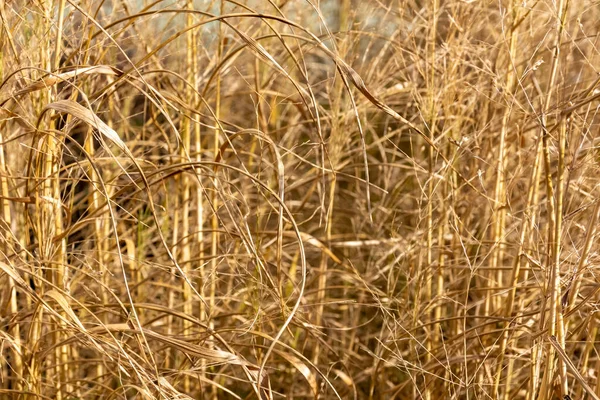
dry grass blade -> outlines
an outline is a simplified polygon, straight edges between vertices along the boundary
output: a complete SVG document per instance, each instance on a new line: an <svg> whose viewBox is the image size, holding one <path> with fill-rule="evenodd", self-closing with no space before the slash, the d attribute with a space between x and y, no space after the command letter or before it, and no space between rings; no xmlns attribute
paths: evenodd
<svg viewBox="0 0 600 400"><path fill-rule="evenodd" d="M144 329L143 332L147 337L177 349L187 354L205 359L213 363L221 364L221 363L233 365L246 366L254 366L233 353L222 350L211 349L185 341L163 335L149 329ZM87 329L88 334L101 334L106 332L117 333L123 333L140 334L138 330L134 329L128 324L111 324L104 326Z"/></svg>
<svg viewBox="0 0 600 400"><path fill-rule="evenodd" d="M40 90L47 89L57 84L82 75L100 75L117 76L121 73L113 67L102 65L97 66L81 67L73 70L49 75L41 79L14 93L11 97L17 97Z"/></svg>
<svg viewBox="0 0 600 400"><path fill-rule="evenodd" d="M309 367L296 357L283 351L275 350L275 353L283 358L297 369L303 376L307 381L315 397L318 393L318 385L317 380L315 374L311 371Z"/></svg>
<svg viewBox="0 0 600 400"><path fill-rule="evenodd" d="M69 114L81 120L97 130L102 135L115 145L129 157L134 158L127 146L119 136L117 132L100 119L93 111L71 100L61 100L45 106L44 110L53 110L55 111Z"/></svg>
<svg viewBox="0 0 600 400"><path fill-rule="evenodd" d="M12 279L19 285L22 287L27 287L27 285L23 279L17 272L14 268L9 265L2 262L0 262L0 269Z"/></svg>

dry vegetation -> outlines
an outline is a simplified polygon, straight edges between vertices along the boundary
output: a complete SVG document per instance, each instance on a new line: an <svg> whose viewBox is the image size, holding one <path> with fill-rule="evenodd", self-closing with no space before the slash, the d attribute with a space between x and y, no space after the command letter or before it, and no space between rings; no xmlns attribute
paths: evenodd
<svg viewBox="0 0 600 400"><path fill-rule="evenodd" d="M598 246L595 242L599 201L598 106L600 97L599 4L597 0L343 0L207 1L161 0L0 0L0 398L5 399L529 399L599 399L600 389Z"/></svg>

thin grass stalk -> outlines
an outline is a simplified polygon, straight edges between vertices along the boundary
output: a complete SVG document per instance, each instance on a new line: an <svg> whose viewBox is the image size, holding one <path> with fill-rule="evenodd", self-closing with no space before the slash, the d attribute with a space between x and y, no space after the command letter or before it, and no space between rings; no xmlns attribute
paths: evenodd
<svg viewBox="0 0 600 400"><path fill-rule="evenodd" d="M559 165L557 181L557 205L554 204L554 193L551 178L548 137L547 130L543 128L543 137L546 179L548 212L550 217L548 228L548 242L551 247L549 257L549 265L552 265L550 276L547 287L550 292L550 316L547 330L549 336L557 336L560 345L564 347L564 330L560 306L560 237L556 234L561 234L562 212L562 182L564 171L564 143L560 140L564 140L565 121L560 121L561 125L559 141ZM552 94L558 70L564 24L564 20L568 6L568 0L560 0L556 7L557 12L556 23L556 35L552 57L552 68L548 83L548 93L545 100L544 112L550 109L552 98ZM546 368L540 394L544 398L549 398L553 379L556 354L554 347L548 344ZM567 395L568 391L566 376L566 367L563 362L560 371L562 396ZM544 119L542 123L546 126Z"/></svg>
<svg viewBox="0 0 600 400"><path fill-rule="evenodd" d="M198 284L200 297L199 302L199 320L203 322L208 319L208 311L206 308L205 293L206 281L204 231L205 224L204 209L204 195L202 183L200 179L200 170L194 170L198 180L196 184L196 231L190 240L195 239L196 248L200 262L198 268L199 279ZM190 67L188 80L192 86L193 90L191 96L194 105L201 105L200 98L198 94L199 74L198 62L199 58L198 51L198 30L195 29L190 31L189 42L188 46L191 46L190 61ZM201 127L199 117L197 113L191 114L191 123L193 128L194 144L195 151L194 158L198 163L202 161L202 146ZM200 378L198 382L202 388L202 383L206 378L206 360L202 359L200 362ZM189 8L194 8L193 0L188 3ZM188 27L192 24L194 20L188 21Z"/></svg>
<svg viewBox="0 0 600 400"><path fill-rule="evenodd" d="M433 301L433 283L436 270L433 265L433 261L434 257L433 253L434 217L433 212L434 204L435 170L435 152L432 146L427 146L428 168L427 195L427 204L426 227L427 232L426 267L427 273L425 294L428 310L428 321L434 321L436 310L431 305ZM432 144L435 140L437 119L436 100L436 56L437 24L439 0L431 0L430 26L429 33L427 40L427 67L428 102L427 106L429 115L427 119L429 139ZM429 328L428 337L426 340L426 352L425 361L427 365L431 362L431 350L437 346L439 336L437 332L437 325L435 324ZM432 389L430 384L425 384L425 399L430 400L432 397ZM429 382L429 377L425 377L425 382Z"/></svg>
<svg viewBox="0 0 600 400"><path fill-rule="evenodd" d="M9 180L9 171L6 162L5 145L0 143L0 194L2 198L0 201L2 228L6 233L2 245L2 251L5 257L14 253L13 242L16 238L12 231L12 220L10 203L8 199L10 197ZM24 364L20 322L13 322L8 331L10 339L10 352L11 358L10 369L8 373L9 385L13 387L15 391L22 391L24 379L23 372ZM8 313L12 316L16 316L19 309L17 294L17 287L13 278L7 275L6 293L8 291ZM4 43L5 35L0 32L0 79L4 79L4 60L7 55L4 51L6 47ZM13 40L8 29L6 29L6 38L10 45L16 58L17 54ZM3 24L6 24L5 19L5 14L4 1L0 0L0 15ZM4 135L0 129L0 142L4 143ZM4 262L10 262L6 257Z"/></svg>
<svg viewBox="0 0 600 400"><path fill-rule="evenodd" d="M180 249L181 233L180 235L182 213L181 198L180 196L175 196L174 202L173 225L172 233L173 253L174 257L179 257ZM166 366L171 367L178 366L181 361L177 349L172 349L171 357L166 360ZM167 331L168 335L174 335L178 328L174 314L167 317ZM174 290L169 290L168 295L167 302L169 309L175 309L177 301L177 292ZM171 267L170 285L173 287L178 287L177 270L175 266ZM179 188L182 186L181 181L183 178L183 174L180 174L177 178L175 185Z"/></svg>
<svg viewBox="0 0 600 400"><path fill-rule="evenodd" d="M543 147L541 138L537 139L537 147L534 165L535 174L532 174L532 179L529 184L532 189L532 200L527 203L530 207L529 216L525 217L529 220L529 231L531 232L533 227L537 226L537 218L538 214L532 210L539 209L540 205L539 203L540 187L539 183L542 171ZM531 376L528 387L527 400L531 400L536 393L539 385L539 370L541 366L541 357L538 357L540 346L533 339L530 361L530 370ZM526 234L523 238L527 241L523 248L534 248L533 243L532 235ZM513 268L512 284L516 286L518 279L518 272L516 268ZM520 297L518 304L518 310L525 309L526 298ZM527 283L531 268L525 268L522 280ZM507 379L505 397L508 390L510 381ZM511 286L511 293L508 295L514 299L513 290L513 286ZM515 260L515 263L521 263L521 260ZM523 253L518 253L518 258ZM518 245L521 246L521 240Z"/></svg>
<svg viewBox="0 0 600 400"><path fill-rule="evenodd" d="M52 132L45 136L45 155L42 160L43 166L43 195L46 200L40 204L42 211L42 222L46 228L41 233L39 240L43 248L40 252L48 262L45 267L47 269L46 278L51 285L64 290L67 277L66 262L66 239L61 239L55 246L52 239L56 236L60 237L63 230L61 189L59 177L61 142ZM64 390L71 393L71 386L68 382L68 353L69 347L65 345L55 346L54 359L55 371L54 384L56 400L62 400ZM49 51L47 55L47 63L51 71L57 71L60 63L65 0L59 0L55 3L58 13L58 25L55 40L55 57L51 61ZM60 311L61 319L56 321L59 327L52 334L53 344L61 343L66 326L64 319L66 315L64 311ZM50 7L44 11L45 26L49 32L53 19ZM55 96L51 87L48 91L48 98L51 103Z"/></svg>
<svg viewBox="0 0 600 400"><path fill-rule="evenodd" d="M551 177L549 147L549 140L547 130L543 128L542 138L544 161L546 196L546 206L548 213L547 242L550 247L547 251L552 251L554 248L553 244L555 239L554 237L556 221L554 190ZM550 395L556 356L553 346L546 345L546 366L542 380L540 390L540 398L545 399ZM548 330L549 335L553 336L556 332L556 323L555 319L549 318L548 325L546 329L546 321L543 313L540 319L540 328ZM552 268L546 283L546 292L550 292L551 300L555 297L553 293L555 286L555 281L554 268ZM548 266L554 259L551 254L547 254L547 260ZM543 295L542 306L544 312L546 308L546 297ZM544 126L547 118L542 116ZM557 315L554 309L552 316ZM551 303L551 309L555 303Z"/></svg>
<svg viewBox="0 0 600 400"><path fill-rule="evenodd" d="M26 386L30 392L24 397L28 400L38 399L42 393L42 362L36 355L37 350L39 350L40 342L40 338L42 334L42 321L44 314L44 310L40 303L35 305L33 314L25 342L31 346L28 349L26 346L26 355L27 365L25 369L27 372Z"/></svg>
<svg viewBox="0 0 600 400"><path fill-rule="evenodd" d="M592 246L594 237L596 236L598 215L600 211L600 201L595 199L595 204L587 227L586 228L586 235L583 248L577 265L572 272L572 278L568 288L568 292L564 295L568 296L567 304L573 306L578 298L581 285L582 278L588 265L590 253ZM568 331L568 320L565 323L565 335Z"/></svg>
<svg viewBox="0 0 600 400"><path fill-rule="evenodd" d="M541 175L542 142L538 139L536 148L535 157L531 171L527 193L527 200L524 211L523 222L520 229L521 233L519 239L517 252L513 262L508 296L505 311L505 318L512 318L514 304L520 276L524 249L529 247L531 230L536 223L536 213L532 211L538 200L540 173ZM502 372L503 361L504 355L509 344L509 328L511 324L507 323L503 332L500 345L500 357L495 384L499 385ZM511 375L507 374L505 383L504 398L508 399L510 392ZM528 276L528 270L526 270L523 277L523 281L526 281ZM532 388L537 387L532 379ZM531 365L535 365L535 360L533 360Z"/></svg>
<svg viewBox="0 0 600 400"><path fill-rule="evenodd" d="M555 239L553 252L554 258L553 262L554 266L554 272L552 273L553 283L551 308L550 318L556 319L556 336L559 344L564 350L565 342L565 328L563 318L561 300L561 284L560 275L561 259L560 261L563 214L565 163L564 161L566 148L566 120L563 118L560 123L559 132L559 142L558 169L556 189L556 221L554 239ZM560 358L559 369L559 376L561 380L561 396L564 397L568 395L567 364Z"/></svg>
<svg viewBox="0 0 600 400"><path fill-rule="evenodd" d="M94 219L93 239L96 244L95 248L97 267L101 274L101 281L104 287L110 287L109 278L110 276L108 264L109 260L109 248L110 226L100 217ZM101 210L102 194L98 189L98 182L103 179L107 178L98 175L97 170L90 165L87 172L90 179L90 205L96 210ZM95 156L94 135L91 127L88 127L84 144L84 148L88 155L92 160ZM90 54L89 50L92 41L93 29L89 27L83 60L84 65L89 64ZM112 116L115 108L113 96L108 96L108 110L106 122L109 127L113 128L113 121ZM97 379L102 379L106 372L103 362L99 362L96 367L96 375ZM101 290L99 296L103 305L109 304L109 298L106 290ZM99 320L106 325L110 323L108 313L102 313ZM74 90L70 100L77 101L78 90ZM69 121L70 117L66 119Z"/></svg>
<svg viewBox="0 0 600 400"><path fill-rule="evenodd" d="M344 101L344 87L341 79L336 79L330 99L331 103L331 132L330 141L328 149L332 172L330 176L330 183L329 202L327 211L326 240L326 245L330 248L332 239L332 229L335 223L334 217L336 194L338 182L338 178L336 172L340 166L342 159L343 153L347 140L342 128L344 120L344 110L347 109L347 102ZM319 305L319 309L317 315L320 324L324 310L324 298L326 294L327 279L327 261L322 253L321 257L322 269L320 270L319 291L320 298L316 299ZM352 25L351 4L350 0L340 0L340 6L338 15L339 21L339 31L346 34ZM349 332L351 335L343 335L341 340L345 342L348 347L348 355L351 352L355 341L354 332ZM339 54L343 57L347 54L350 44L346 36L339 45ZM345 313L346 318L357 322L357 315L352 315L349 308ZM352 285L349 282L345 284L345 293L351 293L353 289ZM317 354L315 360L319 359Z"/></svg>
<svg viewBox="0 0 600 400"><path fill-rule="evenodd" d="M325 228L325 235L326 245L329 247L332 239L332 227L334 223L334 208L337 182L336 171L342 158L342 154L346 139L344 132L340 128L340 121L343 117L342 103L343 103L344 86L341 78L335 81L330 100L331 102L331 129L328 153L332 172L331 172L326 215ZM322 253L320 259L318 284L316 300L317 308L315 314L315 326L322 326L323 317L325 309L325 303L327 287L328 264L329 258L326 254ZM339 8L338 17L340 21L340 30L344 30L348 23L350 10L348 1L342 0ZM313 363L318 366L321 353L321 348L320 343L317 343L313 353ZM337 49L343 55L346 50L346 43L344 40Z"/></svg>
<svg viewBox="0 0 600 400"><path fill-rule="evenodd" d="M218 270L218 246L220 238L219 231L219 220L217 215L219 208L219 198L220 184L217 175L213 179L213 194L211 200L211 206L213 213L211 220L211 266L209 278L210 283L209 312L210 317L208 321L209 329L214 330L214 321L212 317L215 310L217 292ZM220 136L225 134L221 129L220 120L222 111L221 86L222 76L219 70L215 79L215 104L214 108L215 128L213 132L214 137L213 144L213 153L215 157L219 154L220 144ZM216 64L221 63L224 51L225 42L225 38L223 30L223 23L218 24ZM211 386L211 398L216 400L217 396L216 386ZM225 4L225 0L220 0L220 15L224 15ZM257 385L261 384L260 376L257 380Z"/></svg>
<svg viewBox="0 0 600 400"><path fill-rule="evenodd" d="M598 327L596 318L592 317L593 318L589 318L587 330L589 333L589 339L586 340L584 349L582 353L582 357L581 362L579 368L580 371L586 371L586 376L587 374L589 378L591 374L591 368L589 367L590 359L595 354L594 344L596 341L598 334ZM574 388L575 389L574 398L584 398L583 390L583 386L579 385Z"/></svg>
<svg viewBox="0 0 600 400"><path fill-rule="evenodd" d="M204 200L205 198L201 180L196 186L196 208L197 206L196 221L197 231L195 236L198 249L200 262L199 269L199 273L200 281L198 286L201 298L199 312L199 318L203 323L207 318L207 311L205 307L205 281L206 277L205 270L205 258L204 229L205 225L204 208ZM195 145L195 159L199 166L203 158L202 157L202 136L201 127L198 115L194 113L193 118L193 122ZM193 61L193 78L192 82L195 89L198 87L198 61L196 56ZM200 105L200 101L197 90L194 90L194 104ZM198 42L196 33L193 37L194 48L196 48ZM200 170L196 170L196 174L199 174Z"/></svg>
<svg viewBox="0 0 600 400"><path fill-rule="evenodd" d="M8 179L9 175L5 155L5 149L3 145L0 145L0 195L2 198L0 201L2 228L5 233L2 243L2 250L5 260L3 261L9 263L7 256L14 253L13 244L12 223L10 203L7 198L11 198ZM15 391L21 391L23 388L23 367L24 365L22 357L23 353L20 322L16 321L11 324L9 331L11 351L10 376ZM17 287L13 278L9 276L6 276L7 284L6 290L8 293L8 311L11 316L16 316L19 310L19 306L17 298ZM4 142L2 133L0 130L0 143Z"/></svg>
<svg viewBox="0 0 600 400"><path fill-rule="evenodd" d="M437 229L437 236L436 240L438 245L437 265L435 269L436 282L435 302L436 304L434 309L433 320L435 323L432 328L432 333L435 339L436 346L439 347L443 342L443 326L440 321L444 318L444 311L446 307L444 300L445 290L444 280L446 268L446 235L448 231L448 212L445 199L441 200L439 207L440 220ZM443 199L448 198L452 183L452 171L446 177L446 181L443 185ZM451 335L451 332L445 333Z"/></svg>
<svg viewBox="0 0 600 400"><path fill-rule="evenodd" d="M204 241L205 235L204 231L206 222L204 212L205 207L204 203L205 199L203 184L200 175L200 168L194 171L199 180L196 184L196 232L194 236L199 259L197 287L199 288L199 312L198 319L203 323L208 320L208 310L206 308L206 291L205 293L207 275L205 265L205 245ZM193 103L197 108L201 108L201 102L198 93L199 77L198 56L197 52L198 42L198 31L193 29L191 38L192 52L192 74L190 82L194 88L192 97ZM202 160L202 137L201 126L198 114L193 112L192 117L195 153L193 157L199 166ZM202 359L200 362L200 382L204 382L206 378L206 360ZM202 383L199 387L203 390Z"/></svg>
<svg viewBox="0 0 600 400"><path fill-rule="evenodd" d="M182 225L181 252L184 273L189 276L191 275L191 260L190 237L191 233L190 226L190 216L191 194L190 181L187 173L183 173L180 178L181 210ZM186 34L186 78L187 82L192 82L194 78L193 61L196 56L193 37L194 31L190 28L194 25L193 14L189 13L186 16L186 25L189 29ZM181 126L181 138L180 157L182 162L189 160L189 155L191 148L191 129L190 120L186 115L182 115ZM189 285L183 282L183 312L187 315L193 315L192 291ZM192 325L188 319L183 319L183 335L189 335ZM183 386L186 393L190 393L191 386L190 381L190 376L186 374L184 378ZM189 85L185 85L185 99L193 99L193 89ZM193 1L187 1L186 7L191 10L194 9Z"/></svg>
<svg viewBox="0 0 600 400"><path fill-rule="evenodd" d="M24 369L25 375L25 379L24 386L28 388L30 392L25 396L25 400L36 399L42 394L42 363L37 353L42 333L44 310L39 303L28 302L28 306L34 309L25 339L24 348L25 359L26 365ZM41 203L38 196L35 196L35 209L40 211L29 216L26 220L30 221L27 227L29 232L36 232L40 235L44 227L42 215ZM26 194L31 194L38 190L42 180L40 177L43 174L39 171L40 167L36 164L28 173L29 179ZM38 264L37 268L34 268L30 277L39 293L43 293L45 289L43 270ZM35 106L41 109L48 96L48 90L41 91ZM45 49L40 46L39 51L37 55L42 66L47 58ZM32 148L29 153L28 160L31 166L36 160L35 149ZM43 248L36 242L36 238L30 238L27 234L28 242L32 241L31 245L38 245L38 251L42 252ZM35 24L41 24L38 17ZM31 213L31 209L26 208L25 211Z"/></svg>
<svg viewBox="0 0 600 400"><path fill-rule="evenodd" d="M107 245L108 232L106 231L107 225L103 222L103 218L96 218L94 221L94 239L96 243L96 257L98 270L101 271L103 283L108 287L108 279L109 275L106 260L108 252ZM96 188L96 183L100 178L97 174L95 168L89 168L88 172L92 185L91 184L90 204L94 209L99 210L101 206L101 195ZM91 129L88 129L87 135L84 146L86 151L92 159L95 154L95 150L93 140L93 135ZM105 375L104 363L98 363L96 370L97 377L101 377ZM108 304L108 297L106 291L102 290L99 294L103 304ZM101 318L102 323L108 325L109 322L107 313L102 313Z"/></svg>
<svg viewBox="0 0 600 400"><path fill-rule="evenodd" d="M515 67L517 52L517 39L518 37L516 23L518 19L518 9L515 5L516 1L512 0L507 11L511 18L511 24L508 29L508 34L509 48L505 73L506 77L506 88L509 105L504 110L500 131L496 164L496 179L494 189L494 208L492 222L492 236L493 250L491 258L491 269L496 271L496 277L490 276L490 280L500 287L503 285L503 270L499 268L503 260L504 250L503 242L504 238L506 211L505 169L506 159L506 143L509 127L509 123L512 110L512 102L515 95L516 87L516 82ZM494 296L487 296L491 304L485 308L491 311L499 308L500 300L494 287ZM502 366L500 362L500 370Z"/></svg>
<svg viewBox="0 0 600 400"><path fill-rule="evenodd" d="M506 81L507 100L509 104L504 111L500 131L496 167L496 178L494 192L494 206L492 222L492 236L493 250L491 258L491 268L497 271L494 280L499 287L503 287L503 271L500 267L504 257L504 247L503 243L505 234L506 202L505 178L506 150L506 140L508 133L513 100L517 90L515 68L517 53L518 34L516 25L519 18L518 8L514 0L510 4L507 12L511 17L511 23L508 29L508 38L509 44L508 49L506 71L505 69ZM508 335L508 325L506 325L501 341L494 388L494 395L499 396L499 385L502 374ZM518 275L518 264L515 264L513 272L513 281ZM497 306L499 306L499 298L494 290L494 297ZM485 308L490 311L489 306Z"/></svg>

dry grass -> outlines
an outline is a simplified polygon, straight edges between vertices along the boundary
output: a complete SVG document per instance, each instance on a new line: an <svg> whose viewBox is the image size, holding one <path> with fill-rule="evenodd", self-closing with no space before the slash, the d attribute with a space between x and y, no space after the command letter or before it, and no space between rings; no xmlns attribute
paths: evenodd
<svg viewBox="0 0 600 400"><path fill-rule="evenodd" d="M0 398L29 399L300 399L599 399L600 363L597 311L600 301L597 245L600 70L599 5L596 0L397 0L257 1L0 0Z"/></svg>

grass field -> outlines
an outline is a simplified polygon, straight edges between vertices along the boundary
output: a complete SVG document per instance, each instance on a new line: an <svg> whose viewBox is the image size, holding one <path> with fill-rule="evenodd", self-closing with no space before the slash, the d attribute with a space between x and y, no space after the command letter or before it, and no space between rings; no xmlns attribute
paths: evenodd
<svg viewBox="0 0 600 400"><path fill-rule="evenodd" d="M600 297L598 229L599 197L600 3L596 0L331 0L208 1L160 0L0 0L0 399L502 399L600 399L599 321Z"/></svg>

